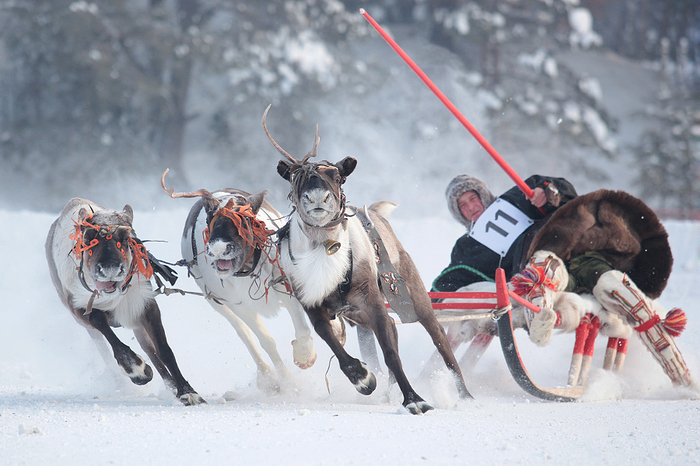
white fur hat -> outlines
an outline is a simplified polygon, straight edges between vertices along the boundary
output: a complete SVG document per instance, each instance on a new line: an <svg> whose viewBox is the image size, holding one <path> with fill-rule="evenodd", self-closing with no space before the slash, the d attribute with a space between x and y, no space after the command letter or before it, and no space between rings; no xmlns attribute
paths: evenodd
<svg viewBox="0 0 700 466"><path fill-rule="evenodd" d="M479 197L485 209L496 199L489 189L485 182L479 179L466 174L462 174L455 177L449 184L446 190L446 197L449 211L456 220L462 224L470 231L472 223L466 219L461 212L458 205L459 198L465 193L469 191L475 191Z"/></svg>

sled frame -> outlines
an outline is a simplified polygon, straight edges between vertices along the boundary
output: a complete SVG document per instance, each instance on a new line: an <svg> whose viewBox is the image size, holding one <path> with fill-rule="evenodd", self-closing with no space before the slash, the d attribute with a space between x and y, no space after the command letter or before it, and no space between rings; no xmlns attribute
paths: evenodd
<svg viewBox="0 0 700 466"><path fill-rule="evenodd" d="M479 302L450 303L432 302L440 321L447 319L457 320L478 319L490 317L497 321L500 342L502 351L511 374L519 386L527 393L541 399L559 402L572 402L581 397L584 391L584 386L549 388L541 387L533 381L526 369L519 352L512 325L512 310L511 299L539 313L539 308L508 289L504 270L500 268L496 270L496 292L429 292L430 297L434 300L453 298L475 300L491 300ZM463 310L481 310L481 313L464 313Z"/></svg>

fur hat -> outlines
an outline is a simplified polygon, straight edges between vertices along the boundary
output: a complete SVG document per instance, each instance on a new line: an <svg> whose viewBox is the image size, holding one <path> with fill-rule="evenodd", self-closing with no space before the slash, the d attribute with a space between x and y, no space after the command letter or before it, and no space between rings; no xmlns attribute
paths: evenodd
<svg viewBox="0 0 700 466"><path fill-rule="evenodd" d="M465 193L469 191L475 191L479 197L485 209L496 199L489 189L485 182L466 174L462 174L455 177L449 184L446 190L446 197L449 211L455 219L469 230L471 229L472 223L464 217L459 208L458 203L459 198Z"/></svg>

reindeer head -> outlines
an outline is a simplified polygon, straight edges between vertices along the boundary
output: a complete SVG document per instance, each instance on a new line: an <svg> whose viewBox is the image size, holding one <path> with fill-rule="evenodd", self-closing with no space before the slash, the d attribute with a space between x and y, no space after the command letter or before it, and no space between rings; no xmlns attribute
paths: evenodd
<svg viewBox="0 0 700 466"><path fill-rule="evenodd" d="M135 246L144 247L137 242L132 230L133 212L129 205L125 205L122 212L99 210L95 212L84 208L79 211L74 233L69 237L75 241L73 252L80 264L79 268L81 280L86 288L92 291L90 287L94 283L94 291L102 293L111 293L125 286L136 269ZM146 255L144 259L147 265L141 264L141 268L145 269L150 266Z"/></svg>
<svg viewBox="0 0 700 466"><path fill-rule="evenodd" d="M347 157L335 164L326 161L314 162L309 162L309 158L316 157L319 141L317 125L316 133L313 147L301 161L294 159L276 143L270 134L266 126L266 116L271 106L267 106L262 119L262 126L267 136L273 145L285 158L279 161L277 168L278 174L292 185L289 198L297 209L302 220L308 225L320 227L328 227L342 222L345 214L345 198L342 187L347 178L354 170L358 161L352 157Z"/></svg>
<svg viewBox="0 0 700 466"><path fill-rule="evenodd" d="M189 193L175 193L173 188L169 189L165 188L164 180L168 170L161 177L162 188L173 198L188 197L200 197L207 216L207 227L204 232L204 239L206 250L206 260L216 271L221 278L250 274L255 265L256 259L251 266L245 266L264 249L269 248L270 244L269 236L272 232L256 216L263 203L267 190L254 195L249 195L233 190L224 190L217 196L204 189Z"/></svg>

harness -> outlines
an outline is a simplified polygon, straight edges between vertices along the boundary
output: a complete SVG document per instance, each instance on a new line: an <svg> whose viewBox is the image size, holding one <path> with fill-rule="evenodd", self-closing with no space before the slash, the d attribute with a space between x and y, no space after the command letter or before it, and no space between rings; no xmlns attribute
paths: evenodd
<svg viewBox="0 0 700 466"><path fill-rule="evenodd" d="M316 164L304 163L293 169L290 180L292 187L289 197L294 206L299 205L299 199L295 196L300 190L302 182L312 176L317 177L322 180L328 189L339 202L339 208L337 214L323 228L332 228L346 221L346 198L344 193L340 187L336 190L327 177L318 172L319 168L327 167L330 168L331 164L318 163ZM319 226L308 224L301 215L300 218L306 225L317 228ZM342 176L340 186L346 180Z"/></svg>
<svg viewBox="0 0 700 466"><path fill-rule="evenodd" d="M138 238L132 235L132 227L127 224L101 225L90 222L94 215L92 211L79 221L74 221L74 232L69 235L69 239L74 240L75 244L71 250L78 261L77 271L79 280L82 285L91 295L84 315L91 314L93 302L99 294L98 290L91 289L85 280L83 253L87 252L92 257L94 247L99 244L102 237L106 241L112 241L115 233L121 229L127 230L129 234L126 245L130 248L133 258L129 272L120 290L121 295L126 292L134 275L137 271L149 279L153 276L154 270L151 261L151 256ZM97 231L96 237L87 244L84 237L87 229L91 229ZM117 240L116 246L121 252L126 259L125 245Z"/></svg>
<svg viewBox="0 0 700 466"><path fill-rule="evenodd" d="M370 217L366 205L363 211L357 209L356 214L368 235L374 250L378 273L378 282L383 293L392 310L397 313L403 323L411 323L419 321L415 309L415 305L410 295L404 280L396 270L390 260L384 244Z"/></svg>

